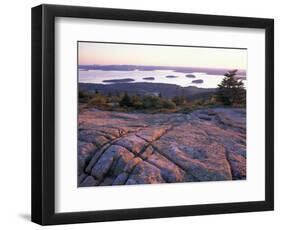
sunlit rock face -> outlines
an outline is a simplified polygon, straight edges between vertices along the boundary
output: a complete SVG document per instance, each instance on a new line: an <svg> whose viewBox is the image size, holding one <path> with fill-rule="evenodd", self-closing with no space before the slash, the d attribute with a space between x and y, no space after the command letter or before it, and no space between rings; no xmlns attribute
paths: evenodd
<svg viewBox="0 0 281 230"><path fill-rule="evenodd" d="M178 113L166 114L122 113L85 108L80 110L79 117L78 154L78 186L91 186L124 185L190 182L236 180L246 179L246 109L227 108L205 109L195 111L189 114L182 114Z"/></svg>

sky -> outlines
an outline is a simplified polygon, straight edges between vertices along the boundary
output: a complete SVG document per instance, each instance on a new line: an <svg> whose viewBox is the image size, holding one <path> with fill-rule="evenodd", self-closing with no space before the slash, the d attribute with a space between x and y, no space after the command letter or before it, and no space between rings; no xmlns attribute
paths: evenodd
<svg viewBox="0 0 281 230"><path fill-rule="evenodd" d="M93 64L104 65L144 65L167 66L197 67L216 68L247 69L247 50L243 49L215 48L193 47L186 47L164 46L142 45L123 44L121 43L117 44L105 43L83 42L78 42L78 61L79 65L89 65Z"/></svg>

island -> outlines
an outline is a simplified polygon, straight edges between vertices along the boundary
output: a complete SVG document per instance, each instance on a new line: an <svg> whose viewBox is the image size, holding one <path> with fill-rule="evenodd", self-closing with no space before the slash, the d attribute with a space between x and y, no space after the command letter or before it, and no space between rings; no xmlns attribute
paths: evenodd
<svg viewBox="0 0 281 230"><path fill-rule="evenodd" d="M201 79L197 79L199 80L193 80L192 83L198 84L202 84L204 81Z"/></svg>
<svg viewBox="0 0 281 230"><path fill-rule="evenodd" d="M171 75L167 75L166 78L177 78L178 76Z"/></svg>
<svg viewBox="0 0 281 230"><path fill-rule="evenodd" d="M103 80L103 82L108 83L124 83L136 81L134 79L130 78L125 78L123 79L115 79L107 80Z"/></svg>
<svg viewBox="0 0 281 230"><path fill-rule="evenodd" d="M144 77L143 80L155 80L155 78L153 77Z"/></svg>
<svg viewBox="0 0 281 230"><path fill-rule="evenodd" d="M185 74L185 77L190 78L196 78L196 76L191 74L187 74L186 76Z"/></svg>

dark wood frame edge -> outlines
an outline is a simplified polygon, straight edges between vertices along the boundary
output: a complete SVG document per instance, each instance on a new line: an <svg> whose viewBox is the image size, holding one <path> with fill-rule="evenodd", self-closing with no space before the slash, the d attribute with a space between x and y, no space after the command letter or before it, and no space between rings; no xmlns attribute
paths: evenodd
<svg viewBox="0 0 281 230"><path fill-rule="evenodd" d="M32 198L31 217L33 222L43 225L64 224L107 221L126 220L134 219L171 217L216 214L274 210L274 20L270 19L239 17L208 15L133 10L102 8L69 6L51 5L41 5L36 7L32 8L32 41ZM62 213L55 213L55 163L54 158L55 136L54 101L55 103L54 78L55 63L54 56L55 52L54 47L54 29L55 17L94 18L99 19L122 20L146 22L204 25L237 27L250 28L258 28L265 29L266 37L265 73L266 79L266 150L265 162L266 166L265 185L265 201L197 205L115 210L82 212Z"/></svg>

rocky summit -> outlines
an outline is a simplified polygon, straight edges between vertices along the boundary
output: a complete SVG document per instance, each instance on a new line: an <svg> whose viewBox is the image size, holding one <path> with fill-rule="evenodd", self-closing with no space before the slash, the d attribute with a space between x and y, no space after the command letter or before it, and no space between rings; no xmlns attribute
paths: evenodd
<svg viewBox="0 0 281 230"><path fill-rule="evenodd" d="M120 185L166 183L212 181L237 180L246 179L246 109L234 108L218 108L197 110L188 114L178 113L161 113L155 114L114 112L110 111L101 111L94 108L80 107L79 118L78 151L78 187L91 186Z"/></svg>

